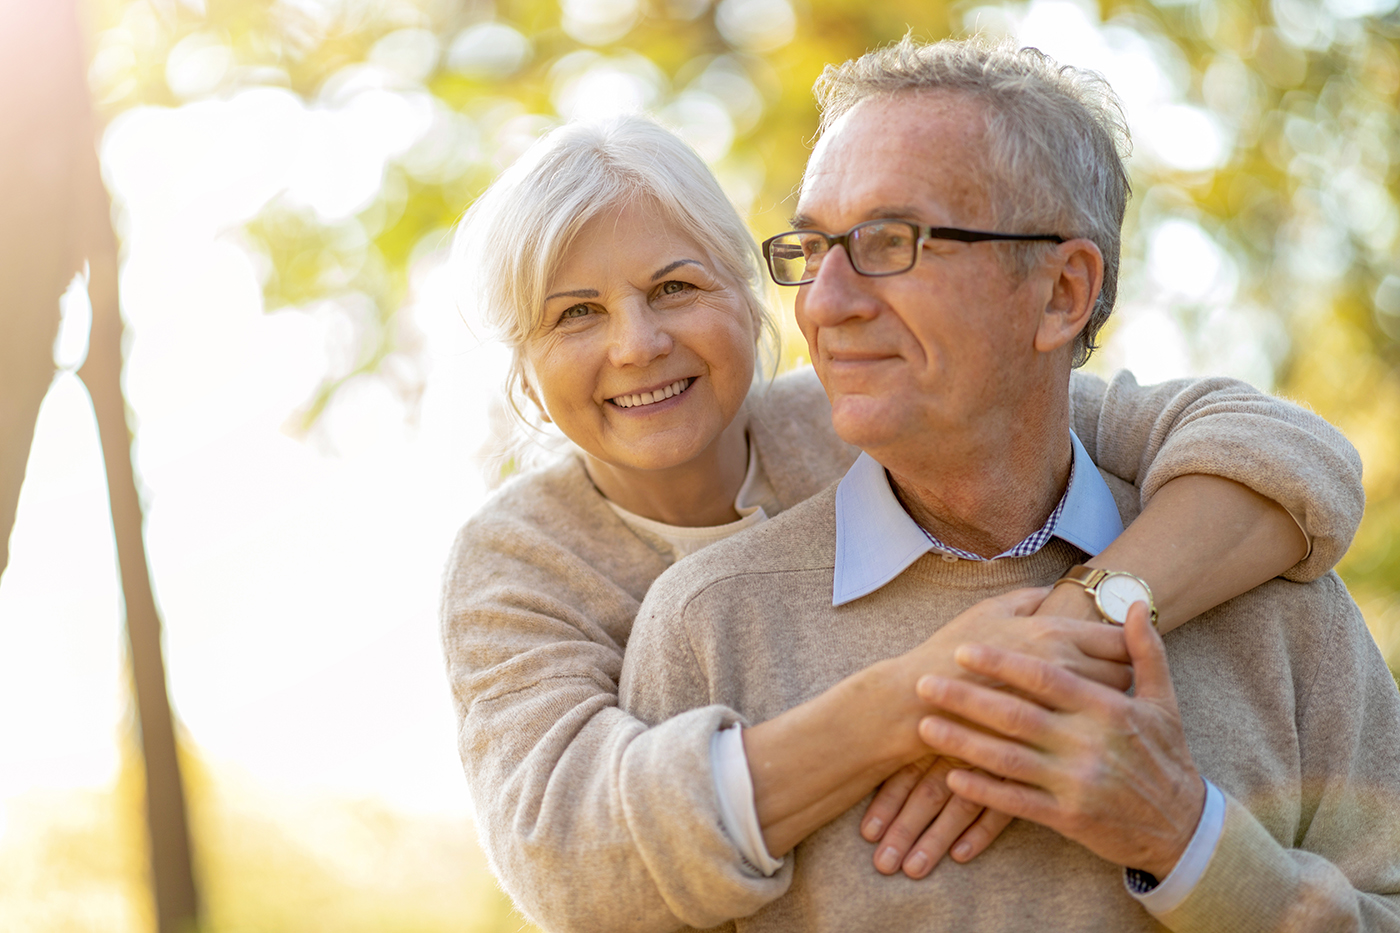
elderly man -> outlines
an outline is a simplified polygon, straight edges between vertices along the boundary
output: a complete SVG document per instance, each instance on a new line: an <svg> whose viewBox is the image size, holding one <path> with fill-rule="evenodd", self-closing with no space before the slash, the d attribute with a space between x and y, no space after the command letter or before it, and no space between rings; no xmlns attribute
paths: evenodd
<svg viewBox="0 0 1400 933"><path fill-rule="evenodd" d="M840 484L742 537L675 566L652 587L633 631L621 683L623 705L651 722L706 703L722 703L761 723L883 656L925 665L921 700L952 715L925 718L919 734L935 751L963 760L947 782L960 795L1021 818L976 862L943 865L922 883L880 874L860 858L857 806L799 844L789 890L737 926L755 930L1222 930L1400 930L1400 697L1354 605L1334 574L1306 586L1275 579L1160 640L1147 618L1151 597L1142 581L1080 568L1138 507L1120 481L1100 475L1069 428L1068 378L1111 309L1126 188L1116 107L1105 85L1029 52L953 42L918 48L909 41L830 71L820 86L824 132L806 171L793 230L765 244L771 271L779 283L800 286L795 309L842 437L865 451ZM1106 621L1123 624L1137 685L1131 698L1014 652L975 645L946 621L984 597L1056 581L1094 593Z"/></svg>

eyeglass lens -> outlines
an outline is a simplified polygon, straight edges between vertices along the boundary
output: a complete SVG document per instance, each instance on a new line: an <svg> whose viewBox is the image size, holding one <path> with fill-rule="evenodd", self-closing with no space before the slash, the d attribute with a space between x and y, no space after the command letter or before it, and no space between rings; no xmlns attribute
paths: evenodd
<svg viewBox="0 0 1400 933"><path fill-rule="evenodd" d="M814 231L795 231L778 237L771 241L769 253L773 275L780 284L796 284L814 279L822 262L834 242L844 242L848 255L856 270L867 275L894 274L913 267L917 257L918 228L908 222L876 220L857 225L844 237L830 237Z"/></svg>

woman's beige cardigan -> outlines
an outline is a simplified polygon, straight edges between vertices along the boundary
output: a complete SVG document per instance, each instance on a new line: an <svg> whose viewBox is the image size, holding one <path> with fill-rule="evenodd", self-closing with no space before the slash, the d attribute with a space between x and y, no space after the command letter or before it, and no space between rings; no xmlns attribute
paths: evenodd
<svg viewBox="0 0 1400 933"><path fill-rule="evenodd" d="M549 468L516 478L496 494L460 531L445 570L441 629L459 726L459 743L482 845L502 885L529 918L549 931L661 931L679 927L695 891L753 886L755 879L721 828L709 760L711 735L738 717L724 707L697 708L650 728L617 708L617 683L633 618L649 586L669 565L668 548L629 529L598 494L576 458L569 458ZM1235 478L1288 508L1312 539L1312 553L1286 576L1309 581L1328 571L1345 551L1361 517L1360 459L1342 435L1319 417L1232 380L1209 379L1140 387L1125 373L1110 383L1076 372L1071 382L1073 428L1099 467L1138 487L1144 503L1165 481L1194 472ZM810 369L780 378L749 401L750 437L784 509L811 496L841 476L856 454L831 431L828 402ZM689 867L684 877L663 867L683 862Z"/></svg>

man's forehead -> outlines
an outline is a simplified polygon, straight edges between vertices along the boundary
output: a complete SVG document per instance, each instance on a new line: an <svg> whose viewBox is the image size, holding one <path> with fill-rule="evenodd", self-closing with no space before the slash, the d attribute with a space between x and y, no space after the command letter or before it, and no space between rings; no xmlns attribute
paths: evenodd
<svg viewBox="0 0 1400 933"><path fill-rule="evenodd" d="M986 200L977 166L982 162L984 122L979 106L964 95L920 92L864 101L845 114L818 141L803 178L795 221L850 224L875 217L896 217L938 224L966 220L967 211L977 211Z"/></svg>

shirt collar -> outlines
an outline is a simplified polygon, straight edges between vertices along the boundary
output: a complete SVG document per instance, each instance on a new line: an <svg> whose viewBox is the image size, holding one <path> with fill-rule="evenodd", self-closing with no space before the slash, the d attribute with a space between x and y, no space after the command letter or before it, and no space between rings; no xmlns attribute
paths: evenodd
<svg viewBox="0 0 1400 933"><path fill-rule="evenodd" d="M836 494L836 553L832 605L838 606L874 592L891 581L935 545L901 505L890 486L884 467L863 452L841 481ZM1053 534L1094 556L1122 533L1123 527L1113 496L1079 439L1071 432L1073 463L1072 475Z"/></svg>

